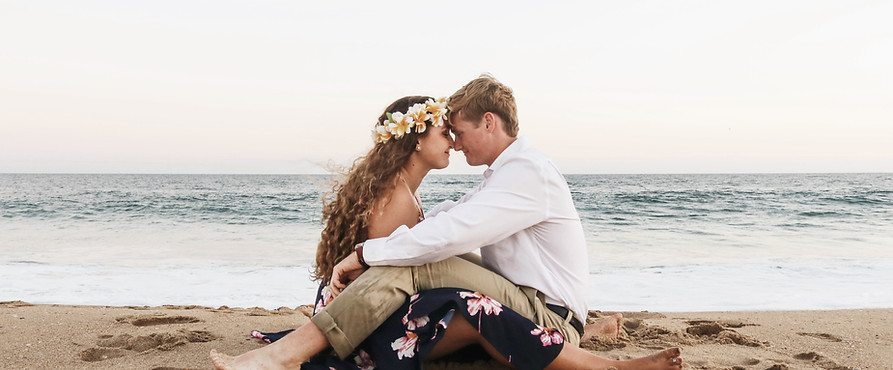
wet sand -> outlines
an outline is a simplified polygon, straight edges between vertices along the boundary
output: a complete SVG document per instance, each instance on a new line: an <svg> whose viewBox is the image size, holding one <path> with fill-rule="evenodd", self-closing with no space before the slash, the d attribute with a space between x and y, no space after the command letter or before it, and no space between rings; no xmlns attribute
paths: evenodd
<svg viewBox="0 0 893 370"><path fill-rule="evenodd" d="M17 301L0 303L0 368L78 369L84 368L193 369L212 368L206 356L212 347L233 355L265 345L259 340L249 336L251 329L275 331L296 327L308 321L306 314L308 306L276 309L185 306L133 307L37 305ZM687 369L893 369L893 309L866 309L862 310L674 313L624 312L624 326L620 339L590 341L581 345L588 350L607 358L622 359L638 357L669 347L681 347ZM442 363L430 367L436 369L494 368L494 364L459 365ZM589 319L613 313L592 311Z"/></svg>

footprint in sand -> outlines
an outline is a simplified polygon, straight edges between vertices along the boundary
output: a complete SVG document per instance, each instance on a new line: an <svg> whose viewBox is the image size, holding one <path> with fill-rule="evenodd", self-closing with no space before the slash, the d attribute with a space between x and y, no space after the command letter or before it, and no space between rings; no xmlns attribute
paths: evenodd
<svg viewBox="0 0 893 370"><path fill-rule="evenodd" d="M823 369L832 370L838 370L851 369L851 367L843 366L839 364L835 361L819 353L815 352L806 352L792 356L796 359L805 361L809 361L813 363Z"/></svg>
<svg viewBox="0 0 893 370"><path fill-rule="evenodd" d="M788 370L790 369L787 365L783 364L775 364L765 370Z"/></svg>
<svg viewBox="0 0 893 370"><path fill-rule="evenodd" d="M597 336L593 336L593 337L580 343L580 347L588 350L603 351L609 351L626 347L628 340L625 340L622 338L613 339L609 338L602 338Z"/></svg>
<svg viewBox="0 0 893 370"><path fill-rule="evenodd" d="M122 357L130 353L129 351L120 349L102 348L90 348L85 350L80 353L80 357L82 361L89 362L94 362L101 361L113 358Z"/></svg>
<svg viewBox="0 0 893 370"><path fill-rule="evenodd" d="M756 324L748 323L738 320L722 320L718 321L710 320L692 320L687 322L687 324L692 325L708 324L717 323L726 328L739 328L747 326L759 326Z"/></svg>
<svg viewBox="0 0 893 370"><path fill-rule="evenodd" d="M823 333L813 333L799 332L798 335L805 336L813 337L815 338L824 339L833 342L840 342L843 340L842 339L838 337L831 334Z"/></svg>
<svg viewBox="0 0 893 370"><path fill-rule="evenodd" d="M149 335L133 336L129 334L123 334L114 336L108 335L101 335L95 348L90 348L81 352L80 356L83 361L94 362L124 356L135 352L139 353L155 349L165 351L170 350L175 347L189 343L208 342L220 337L207 331L198 331L182 329L173 333L154 333Z"/></svg>
<svg viewBox="0 0 893 370"><path fill-rule="evenodd" d="M699 320L687 322L691 326L686 329L687 333L693 336L710 341L714 341L720 344L734 344L755 347L763 347L770 344L767 342L762 342L741 334L722 325L718 322L710 321Z"/></svg>
<svg viewBox="0 0 893 370"><path fill-rule="evenodd" d="M685 334L679 331L674 331L663 327L650 325L646 324L644 320L635 318L627 319L625 317L620 340L628 340L632 344L649 348L662 348L693 344L690 340L685 338Z"/></svg>
<svg viewBox="0 0 893 370"><path fill-rule="evenodd" d="M174 347L188 343L193 343L208 342L217 339L219 337L207 331L198 331L182 329L173 333L155 333L148 335L143 335L134 337L129 334L123 334L115 336L102 336L97 343L98 347L120 348L139 352L143 352L152 349L169 350Z"/></svg>
<svg viewBox="0 0 893 370"><path fill-rule="evenodd" d="M155 315L142 315L140 316L125 316L116 318L116 322L124 322L129 323L135 326L149 326L160 325L181 324L202 322L198 318L187 316L177 316Z"/></svg>

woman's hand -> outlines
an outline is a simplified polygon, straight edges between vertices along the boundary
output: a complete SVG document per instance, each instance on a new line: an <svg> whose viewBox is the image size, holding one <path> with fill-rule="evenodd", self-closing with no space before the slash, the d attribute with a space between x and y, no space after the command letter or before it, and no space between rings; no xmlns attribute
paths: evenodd
<svg viewBox="0 0 893 370"><path fill-rule="evenodd" d="M337 297L350 283L358 278L365 270L361 263L360 263L356 252L353 252L341 261L334 267L331 281L329 287L333 297Z"/></svg>

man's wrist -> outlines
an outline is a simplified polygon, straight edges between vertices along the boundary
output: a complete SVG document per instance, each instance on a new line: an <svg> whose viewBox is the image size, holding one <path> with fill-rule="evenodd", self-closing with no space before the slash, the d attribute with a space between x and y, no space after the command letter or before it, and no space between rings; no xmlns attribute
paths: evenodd
<svg viewBox="0 0 893 370"><path fill-rule="evenodd" d="M358 261L363 268L368 268L370 267L366 262L363 256L363 247L364 243L358 243L355 247L355 251Z"/></svg>

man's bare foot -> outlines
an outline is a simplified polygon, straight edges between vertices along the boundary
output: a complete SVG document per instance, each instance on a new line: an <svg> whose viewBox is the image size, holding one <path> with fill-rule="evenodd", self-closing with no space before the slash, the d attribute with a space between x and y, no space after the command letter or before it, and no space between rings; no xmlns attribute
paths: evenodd
<svg viewBox="0 0 893 370"><path fill-rule="evenodd" d="M590 340L594 337L602 338L615 339L619 337L621 330L623 317L621 313L616 313L614 315L600 319L593 324L589 324L584 327L584 332L580 342L585 342Z"/></svg>
<svg viewBox="0 0 893 370"><path fill-rule="evenodd" d="M682 369L682 358L680 357L681 351L679 348L672 348L644 357L623 362L615 367L619 370L633 369L640 370L677 370Z"/></svg>

